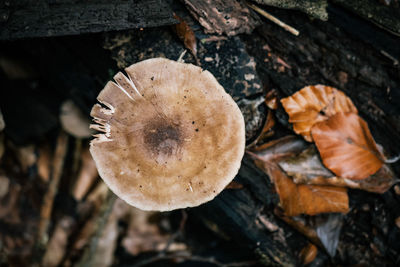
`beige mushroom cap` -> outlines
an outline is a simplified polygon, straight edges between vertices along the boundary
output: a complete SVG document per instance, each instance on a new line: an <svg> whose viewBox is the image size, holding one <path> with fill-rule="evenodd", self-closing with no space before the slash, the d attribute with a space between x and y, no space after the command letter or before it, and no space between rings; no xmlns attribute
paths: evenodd
<svg viewBox="0 0 400 267"><path fill-rule="evenodd" d="M91 115L96 123L91 127L101 132L91 143L90 151L96 163L100 175L113 192L128 203L143 210L153 210L166 211L181 208L196 206L211 200L222 191L238 172L245 147L245 136L244 119L238 107L231 97L227 94L211 73L191 64L185 64L162 58L154 58L137 63L125 69L128 77L120 72L113 77L116 82L108 82L97 98L102 105L97 104L93 107Z"/></svg>

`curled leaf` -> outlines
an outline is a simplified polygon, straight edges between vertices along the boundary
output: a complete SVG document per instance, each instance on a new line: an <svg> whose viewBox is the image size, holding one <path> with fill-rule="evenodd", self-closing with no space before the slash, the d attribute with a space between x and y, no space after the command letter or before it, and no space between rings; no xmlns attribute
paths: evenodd
<svg viewBox="0 0 400 267"><path fill-rule="evenodd" d="M305 147L305 142L292 136L288 136L277 140L273 141L259 148L253 152L247 152L253 157L255 164L267 174L273 182L280 199L280 203L287 216L295 216L301 214L315 215L315 214L331 212L348 212L348 199L347 190L343 188L329 186L307 185L296 185L280 168L277 164L278 161L286 157L295 155L301 152Z"/></svg>
<svg viewBox="0 0 400 267"><path fill-rule="evenodd" d="M285 211L288 216L295 216L301 214L315 215L317 214L331 212L339 212L348 213L348 200L347 189L329 186L305 185L295 185L292 180L286 176L283 172L275 170L274 173L274 181L280 197L281 203Z"/></svg>
<svg viewBox="0 0 400 267"><path fill-rule="evenodd" d="M301 251L299 257L300 255L300 259L303 265L306 265L312 262L316 257L318 252L318 248L313 244L312 243L308 243Z"/></svg>
<svg viewBox="0 0 400 267"><path fill-rule="evenodd" d="M378 171L383 166L383 156L379 150L368 128L367 123L356 114L352 113L337 113L327 120L316 124L312 128L312 136L320 154L324 165L339 177L357 180L365 179Z"/></svg>
<svg viewBox="0 0 400 267"><path fill-rule="evenodd" d="M332 87L321 85L316 85L314 86L308 86L303 88L291 96L281 99L281 102L285 110L289 116L289 122L293 124L293 130L298 134L302 135L304 139L310 142L313 140L310 132L312 127L315 123L323 121L337 113L342 112L350 112L357 113L357 109L349 98L341 91Z"/></svg>
<svg viewBox="0 0 400 267"><path fill-rule="evenodd" d="M265 102L268 107L273 110L276 110L278 107L277 99L278 99L277 95L277 91L274 89L273 89L269 91L268 92L265 97Z"/></svg>
<svg viewBox="0 0 400 267"><path fill-rule="evenodd" d="M174 13L174 18L181 22L175 25L174 26L177 34L179 38L184 44L187 49L192 53L195 58L197 57L197 43L195 35L193 31L187 23L180 17L175 14Z"/></svg>
<svg viewBox="0 0 400 267"><path fill-rule="evenodd" d="M388 165L383 165L379 171L365 179L361 180L353 180L341 177L337 177L324 166L323 165L316 150L315 146L311 146L300 154L292 157L282 159L278 164L284 171L287 175L291 177L296 184L333 185L331 186L345 187L364 190L375 193L384 193L393 185L399 181L395 176L393 172Z"/></svg>
<svg viewBox="0 0 400 267"><path fill-rule="evenodd" d="M273 140L260 146L254 148L252 152L246 152L251 155L255 158L259 159L263 162L275 162L279 159L291 156L298 154L306 148L308 147L305 141L301 139L294 136L289 135L276 140Z"/></svg>
<svg viewBox="0 0 400 267"><path fill-rule="evenodd" d="M264 125L260 132L259 133L252 142L248 145L246 146L249 148L255 146L257 143L262 142L267 138L271 136L275 132L271 129L273 128L275 124L275 120L271 110L268 110L267 116L265 120Z"/></svg>
<svg viewBox="0 0 400 267"><path fill-rule="evenodd" d="M348 197L346 188L328 186L310 185L296 185L276 164L269 162L259 162L256 158L256 165L262 168L269 176L272 179L280 199L280 203L287 216L296 216L300 214L314 215L322 213L337 212L347 213L349 208L348 203Z"/></svg>
<svg viewBox="0 0 400 267"><path fill-rule="evenodd" d="M239 183L235 181L231 181L225 188L226 189L240 189L244 188L243 184Z"/></svg>

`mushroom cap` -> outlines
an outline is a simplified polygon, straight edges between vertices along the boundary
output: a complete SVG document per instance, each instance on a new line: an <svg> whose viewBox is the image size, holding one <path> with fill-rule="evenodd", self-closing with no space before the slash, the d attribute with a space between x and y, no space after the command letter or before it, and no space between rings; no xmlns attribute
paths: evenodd
<svg viewBox="0 0 400 267"><path fill-rule="evenodd" d="M125 69L127 76L120 72L114 76L115 83L110 81L100 93L97 100L104 105L95 104L90 114L96 123L90 126L100 132L91 143L90 150L100 175L113 192L128 203L143 210L156 210L163 211L196 206L211 200L222 191L238 172L245 147L245 129L243 117L237 105L211 73L191 64L185 64L162 58L154 58L134 64Z"/></svg>

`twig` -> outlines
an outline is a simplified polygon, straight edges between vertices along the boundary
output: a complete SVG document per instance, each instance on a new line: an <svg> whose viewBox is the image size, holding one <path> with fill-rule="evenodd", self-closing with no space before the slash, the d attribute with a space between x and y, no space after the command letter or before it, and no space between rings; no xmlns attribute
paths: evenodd
<svg viewBox="0 0 400 267"><path fill-rule="evenodd" d="M381 53L386 57L393 61L393 65L396 66L399 64L399 60L394 57L385 51L384 50L380 50Z"/></svg>
<svg viewBox="0 0 400 267"><path fill-rule="evenodd" d="M54 157L52 164L52 168L51 179L49 184L48 189L44 196L41 210L40 215L40 220L38 230L38 243L39 247L45 247L47 243L48 239L47 233L50 221L54 200L58 190L58 185L61 177L68 145L68 138L67 134L63 131L61 131L58 137Z"/></svg>
<svg viewBox="0 0 400 267"><path fill-rule="evenodd" d="M261 15L283 28L287 31L291 33L296 36L300 35L299 34L299 31L283 22L274 16L265 11L257 6L253 4L249 3L246 4Z"/></svg>
<svg viewBox="0 0 400 267"><path fill-rule="evenodd" d="M91 240L88 248L85 252L80 262L76 266L80 267L93 266L93 261L96 254L97 249L99 240L107 223L113 208L115 202L118 197L110 190L108 190L107 197L102 206L97 222L96 229Z"/></svg>

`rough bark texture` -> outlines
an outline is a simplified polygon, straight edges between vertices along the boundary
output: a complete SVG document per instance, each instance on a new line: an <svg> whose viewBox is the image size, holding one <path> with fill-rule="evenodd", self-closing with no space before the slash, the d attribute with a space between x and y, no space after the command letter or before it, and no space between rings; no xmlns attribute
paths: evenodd
<svg viewBox="0 0 400 267"><path fill-rule="evenodd" d="M33 37L42 37L70 35L128 29L144 27L152 27L172 24L176 22L172 16L172 12L168 5L162 0L138 1L103 1L101 0L86 2L72 0L60 1L55 1L43 0L39 1L23 0L16 1L3 1L0 4L0 40L6 40Z"/></svg>
<svg viewBox="0 0 400 267"><path fill-rule="evenodd" d="M244 1L230 0L226 1L220 0L215 1L211 0L204 1L200 0L183 0L191 13L205 29L205 33L210 33L225 34L229 36L235 35L241 33L251 33L256 26L259 25L260 21L257 16L252 10L247 7Z"/></svg>

